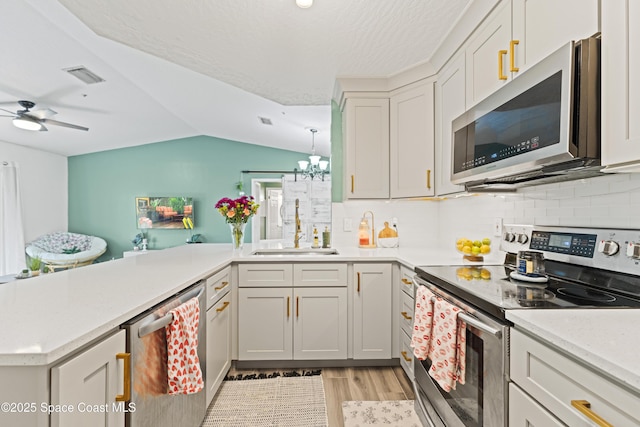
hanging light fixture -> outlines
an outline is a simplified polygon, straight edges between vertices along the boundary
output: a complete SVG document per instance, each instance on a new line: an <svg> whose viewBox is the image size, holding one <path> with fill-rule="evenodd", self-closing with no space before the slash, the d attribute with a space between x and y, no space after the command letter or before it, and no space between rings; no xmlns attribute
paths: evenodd
<svg viewBox="0 0 640 427"><path fill-rule="evenodd" d="M321 156L315 155L315 135L318 131L312 128L313 129L309 129L312 134L312 153L309 157L309 161L303 160L298 161L298 165L303 178L308 178L312 180L317 177L324 180L324 175L329 172L328 169L329 161L325 160L321 160Z"/></svg>
<svg viewBox="0 0 640 427"><path fill-rule="evenodd" d="M313 3L313 0L296 0L296 5L301 8L305 9L311 7Z"/></svg>

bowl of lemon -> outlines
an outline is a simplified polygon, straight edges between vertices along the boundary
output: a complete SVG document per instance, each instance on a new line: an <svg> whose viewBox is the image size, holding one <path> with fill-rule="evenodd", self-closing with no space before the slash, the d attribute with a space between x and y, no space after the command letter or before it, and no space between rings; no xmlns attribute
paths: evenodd
<svg viewBox="0 0 640 427"><path fill-rule="evenodd" d="M463 258L470 261L483 261L483 256L489 254L491 251L491 239L487 238L484 238L480 240L473 240L466 238L460 238L456 240L456 248L459 252L463 254Z"/></svg>

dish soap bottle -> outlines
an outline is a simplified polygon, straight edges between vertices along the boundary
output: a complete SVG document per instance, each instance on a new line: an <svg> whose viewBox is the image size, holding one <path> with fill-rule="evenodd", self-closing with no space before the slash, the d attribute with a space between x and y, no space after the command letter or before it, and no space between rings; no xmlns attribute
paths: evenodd
<svg viewBox="0 0 640 427"><path fill-rule="evenodd" d="M313 232L313 248L319 248L319 242L318 231L316 227L314 227Z"/></svg>
<svg viewBox="0 0 640 427"><path fill-rule="evenodd" d="M321 234L323 234L323 242L322 247L325 248L330 248L330 232L327 225L325 228L325 231Z"/></svg>
<svg viewBox="0 0 640 427"><path fill-rule="evenodd" d="M358 237L359 235L359 246L363 247L364 246L369 246L370 244L370 228L367 219L363 217L360 223L359 228Z"/></svg>

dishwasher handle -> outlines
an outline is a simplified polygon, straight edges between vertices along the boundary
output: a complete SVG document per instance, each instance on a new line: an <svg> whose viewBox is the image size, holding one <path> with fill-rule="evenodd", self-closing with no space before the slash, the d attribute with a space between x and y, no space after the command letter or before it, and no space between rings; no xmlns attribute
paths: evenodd
<svg viewBox="0 0 640 427"><path fill-rule="evenodd" d="M167 314L149 323L142 325L138 330L138 337L141 338L144 336L154 332L170 324L173 320L173 316L171 313L167 313ZM187 292L182 295L177 299L178 303L176 307L194 298L199 298L205 290L204 285Z"/></svg>

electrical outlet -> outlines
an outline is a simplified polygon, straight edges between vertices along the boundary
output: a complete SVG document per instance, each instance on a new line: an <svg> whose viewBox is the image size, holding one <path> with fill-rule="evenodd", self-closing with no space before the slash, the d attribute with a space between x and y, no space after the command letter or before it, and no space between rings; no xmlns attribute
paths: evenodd
<svg viewBox="0 0 640 427"><path fill-rule="evenodd" d="M495 218L494 220L493 233L495 237L501 237L502 235L503 219L501 218Z"/></svg>
<svg viewBox="0 0 640 427"><path fill-rule="evenodd" d="M352 219L350 218L344 218L343 223L343 231L346 232L351 232L352 230Z"/></svg>

